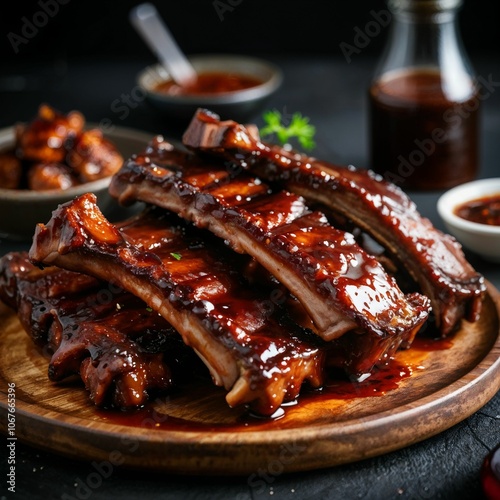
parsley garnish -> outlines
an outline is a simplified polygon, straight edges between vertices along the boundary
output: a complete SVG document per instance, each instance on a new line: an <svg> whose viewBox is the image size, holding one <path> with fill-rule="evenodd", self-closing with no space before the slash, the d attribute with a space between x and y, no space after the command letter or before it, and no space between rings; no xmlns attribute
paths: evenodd
<svg viewBox="0 0 500 500"><path fill-rule="evenodd" d="M173 257L173 258L177 260L181 260L182 256L180 253L177 253L173 252L169 254Z"/></svg>
<svg viewBox="0 0 500 500"><path fill-rule="evenodd" d="M309 150L314 148L316 144L313 138L316 132L316 128L309 123L309 118L302 116L299 112L294 113L288 126L282 124L282 116L280 112L276 110L271 110L263 113L263 119L266 124L260 131L261 136L269 136L274 134L283 145L288 143L291 138L296 138L300 145L305 149Z"/></svg>

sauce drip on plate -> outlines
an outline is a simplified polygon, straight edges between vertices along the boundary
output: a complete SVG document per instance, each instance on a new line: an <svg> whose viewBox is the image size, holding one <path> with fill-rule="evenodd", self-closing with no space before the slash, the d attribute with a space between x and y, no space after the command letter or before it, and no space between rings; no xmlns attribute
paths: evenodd
<svg viewBox="0 0 500 500"><path fill-rule="evenodd" d="M284 404L269 418L259 416L245 410L239 411L235 410L235 417L231 421L214 423L208 422L196 422L189 418L186 419L168 414L152 404L146 404L143 408L129 412L103 409L97 409L95 414L113 424L167 431L189 431L194 432L223 431L230 432L255 429L271 428L274 422L285 416L288 408L307 402L315 402L334 399L347 401L358 398L380 397L397 388L402 380L412 375L413 368L394 360L390 365L375 370L371 376L362 381L350 380L346 375L341 375L333 368L330 378L320 390L305 388L299 399ZM169 400L168 395L165 400ZM157 401L162 401L160 397Z"/></svg>
<svg viewBox="0 0 500 500"><path fill-rule="evenodd" d="M322 389L318 390L305 388L298 400L283 404L271 418L262 418L242 409L233 409L235 415L226 419L223 415L218 422L204 421L196 422L189 416L185 419L183 414L175 415L170 413L167 407L171 397L176 398L174 393L150 402L140 409L132 411L118 411L111 409L95 408L96 416L113 424L139 428L148 428L160 431L189 431L194 432L221 431L230 432L257 429L272 429L277 420L281 420L293 407L305 404L331 400L344 401L347 405L350 400L362 398L381 397L398 388L402 381L412 376L414 371L424 369L420 364L426 357L426 353L436 350L450 349L454 345L450 339L445 342L425 336L414 341L415 345L402 353L402 359L394 359L386 366L374 370L370 377L360 381L352 379L332 368ZM193 393L202 396L204 391L203 380L193 384ZM178 395L186 391L180 390ZM167 402L166 408L162 401Z"/></svg>

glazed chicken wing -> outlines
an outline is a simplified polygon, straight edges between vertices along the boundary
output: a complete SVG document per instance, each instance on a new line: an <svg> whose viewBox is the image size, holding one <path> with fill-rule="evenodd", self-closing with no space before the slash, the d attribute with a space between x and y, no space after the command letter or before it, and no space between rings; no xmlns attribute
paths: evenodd
<svg viewBox="0 0 500 500"><path fill-rule="evenodd" d="M33 120L26 124L17 125L16 137L18 156L26 160L40 162L64 162L66 155L66 141L80 133L83 129L85 122L84 116L79 111L72 111L65 115L57 111L46 104L42 104L39 108L37 116Z"/></svg>
<svg viewBox="0 0 500 500"><path fill-rule="evenodd" d="M60 163L37 163L30 168L28 172L28 188L37 191L57 189L67 189L77 184L78 182L76 177L68 166Z"/></svg>
<svg viewBox="0 0 500 500"><path fill-rule="evenodd" d="M68 152L67 161L69 166L75 170L80 177L82 182L88 182L112 175L119 170L123 162L123 158L116 148L111 142L104 138L102 132L97 129L93 129L84 132L78 135Z"/></svg>

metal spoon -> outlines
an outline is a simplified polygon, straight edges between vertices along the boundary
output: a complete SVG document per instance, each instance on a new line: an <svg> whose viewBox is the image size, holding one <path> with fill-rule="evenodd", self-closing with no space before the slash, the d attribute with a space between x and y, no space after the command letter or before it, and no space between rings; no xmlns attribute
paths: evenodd
<svg viewBox="0 0 500 500"><path fill-rule="evenodd" d="M144 3L135 7L130 11L129 18L131 23L160 61L175 82L180 86L184 86L195 80L197 76L195 70L185 55L181 51L174 38L167 27L163 22L155 7L149 3Z"/></svg>

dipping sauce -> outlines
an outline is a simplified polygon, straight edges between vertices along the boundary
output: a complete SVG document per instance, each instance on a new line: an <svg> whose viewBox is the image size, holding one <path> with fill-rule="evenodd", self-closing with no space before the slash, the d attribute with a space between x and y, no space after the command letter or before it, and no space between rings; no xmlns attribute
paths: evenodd
<svg viewBox="0 0 500 500"><path fill-rule="evenodd" d="M483 197L466 202L458 206L454 211L455 215L469 221L477 223L498 226L500 226L500 193Z"/></svg>
<svg viewBox="0 0 500 500"><path fill-rule="evenodd" d="M480 100L472 81L460 82L461 87L452 94L448 89L449 85L438 71L421 69L400 71L387 74L373 84L369 90L370 120L370 142L371 168L388 180L405 188L422 189L445 189L475 179L478 167L478 136Z"/></svg>
<svg viewBox="0 0 500 500"><path fill-rule="evenodd" d="M483 489L485 495L488 500L498 500L500 497L500 443L487 455L481 467L480 476Z"/></svg>
<svg viewBox="0 0 500 500"><path fill-rule="evenodd" d="M171 95L211 95L237 91L251 88L262 84L262 81L252 76L234 73L216 72L207 72L198 74L196 81L189 85L185 86L180 86L172 80L161 82L154 87L154 91Z"/></svg>

